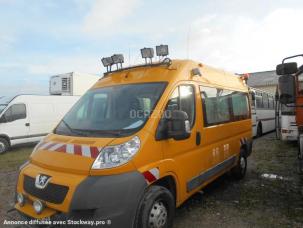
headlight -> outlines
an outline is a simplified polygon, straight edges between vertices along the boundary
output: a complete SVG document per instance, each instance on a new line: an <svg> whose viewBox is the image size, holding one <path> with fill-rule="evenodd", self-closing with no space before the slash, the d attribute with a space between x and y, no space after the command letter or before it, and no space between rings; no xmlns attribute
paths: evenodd
<svg viewBox="0 0 303 228"><path fill-rule="evenodd" d="M20 206L23 207L25 203L25 199L23 195L24 194L18 193L17 194L17 201Z"/></svg>
<svg viewBox="0 0 303 228"><path fill-rule="evenodd" d="M140 147L140 140L138 136L135 136L129 141L123 144L121 144L113 146L108 146L102 149L100 153L94 162L92 166L92 169L103 169L116 167L126 163L137 153Z"/></svg>

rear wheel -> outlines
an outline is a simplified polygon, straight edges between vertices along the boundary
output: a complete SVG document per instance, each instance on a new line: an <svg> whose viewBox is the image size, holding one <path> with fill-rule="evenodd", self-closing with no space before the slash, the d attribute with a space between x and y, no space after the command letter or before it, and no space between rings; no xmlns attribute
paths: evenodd
<svg viewBox="0 0 303 228"><path fill-rule="evenodd" d="M0 155L6 153L4 152L8 151L9 147L9 143L6 139L2 138L0 138Z"/></svg>
<svg viewBox="0 0 303 228"><path fill-rule="evenodd" d="M150 186L144 195L143 200L140 206L139 213L137 220L137 228L168 228L172 227L173 223L173 219L175 210L175 200L171 192L167 189L161 186L155 186Z"/></svg>
<svg viewBox="0 0 303 228"><path fill-rule="evenodd" d="M239 180L244 178L246 173L247 167L247 158L242 154L244 154L242 150L240 153L240 157L239 157L237 165L231 170L232 174L235 178Z"/></svg>

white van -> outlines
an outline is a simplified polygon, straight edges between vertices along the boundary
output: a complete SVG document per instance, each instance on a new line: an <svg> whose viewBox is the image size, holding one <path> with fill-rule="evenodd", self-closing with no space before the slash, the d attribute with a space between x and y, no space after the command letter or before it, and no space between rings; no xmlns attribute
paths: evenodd
<svg viewBox="0 0 303 228"><path fill-rule="evenodd" d="M13 97L0 97L0 154L5 152L12 146L19 144L35 142L40 140L44 136L51 132L56 125L67 112L78 100L81 96L65 96L21 95Z"/></svg>

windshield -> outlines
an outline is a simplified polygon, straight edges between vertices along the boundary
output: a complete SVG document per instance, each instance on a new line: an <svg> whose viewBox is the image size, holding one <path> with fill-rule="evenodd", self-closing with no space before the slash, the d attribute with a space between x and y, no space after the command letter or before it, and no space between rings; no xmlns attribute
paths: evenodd
<svg viewBox="0 0 303 228"><path fill-rule="evenodd" d="M1 104L0 105L0 115L4 109L5 109L7 105Z"/></svg>
<svg viewBox="0 0 303 228"><path fill-rule="evenodd" d="M3 96L1 97L0 95L0 115L2 112L11 101L14 97L7 96Z"/></svg>
<svg viewBox="0 0 303 228"><path fill-rule="evenodd" d="M87 92L66 115L55 130L55 134L70 135L75 135L91 137L106 136L110 137L131 134L138 130L143 126L153 110L157 102L165 89L166 83L162 82L160 83L130 84L100 88Z"/></svg>

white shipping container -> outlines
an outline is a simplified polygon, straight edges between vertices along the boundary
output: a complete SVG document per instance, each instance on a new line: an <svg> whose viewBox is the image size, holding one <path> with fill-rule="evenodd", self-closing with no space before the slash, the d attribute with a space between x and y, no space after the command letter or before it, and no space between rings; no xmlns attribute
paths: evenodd
<svg viewBox="0 0 303 228"><path fill-rule="evenodd" d="M63 95L76 96L80 96L82 95L90 88L100 79L100 75L87 74L75 72L70 72L72 73L68 73L56 75L52 76L50 79L49 91L51 95Z"/></svg>

